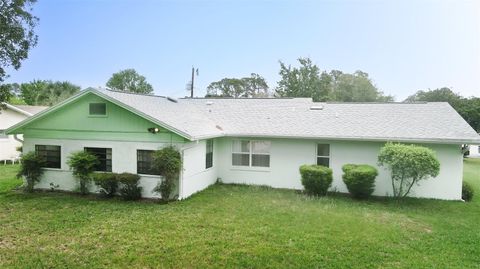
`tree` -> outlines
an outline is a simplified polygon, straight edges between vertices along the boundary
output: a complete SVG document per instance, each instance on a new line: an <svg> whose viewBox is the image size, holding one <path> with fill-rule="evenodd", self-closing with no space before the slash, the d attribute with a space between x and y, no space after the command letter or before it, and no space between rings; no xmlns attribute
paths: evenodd
<svg viewBox="0 0 480 269"><path fill-rule="evenodd" d="M336 101L349 102L384 102L393 101L393 96L385 96L382 92L378 90L369 77L367 73L361 71L357 71L353 74L337 73L336 75L332 75L333 79L333 91L332 89L333 98L332 99Z"/></svg>
<svg viewBox="0 0 480 269"><path fill-rule="evenodd" d="M425 91L421 90L410 96L404 102L416 102L420 101L429 102L448 102L477 132L480 132L480 98L474 97L466 98L457 93L454 93L451 89L446 87Z"/></svg>
<svg viewBox="0 0 480 269"><path fill-rule="evenodd" d="M2 0L0 4L0 83L4 81L7 76L5 68L12 67L17 71L20 67L22 61L28 57L29 50L37 44L38 36L34 33L34 29L39 19L30 13L32 9L31 7L37 0ZM6 101L11 96L5 92L6 88L0 88L0 102Z"/></svg>
<svg viewBox="0 0 480 269"><path fill-rule="evenodd" d="M35 80L28 83L22 83L20 86L20 97L29 105L38 105L51 106L56 104L72 96L80 91L80 87L71 83L67 81L62 82L60 81L53 82L49 80Z"/></svg>
<svg viewBox="0 0 480 269"><path fill-rule="evenodd" d="M113 74L111 78L108 81L106 85L108 87L116 90L135 93L147 94L151 94L153 91L153 87L147 82L145 77L137 73L135 69L126 69Z"/></svg>
<svg viewBox="0 0 480 269"><path fill-rule="evenodd" d="M369 102L375 101L380 102L393 101L393 97L384 95L373 83L366 72L358 71L352 74L344 73L338 70L333 70L328 73L323 71L308 58L299 58L300 67L296 67L286 66L283 62L279 62L281 67L279 73L282 78L278 83L276 90L277 96L288 97L310 97L315 101Z"/></svg>
<svg viewBox="0 0 480 269"><path fill-rule="evenodd" d="M207 87L207 93L206 97L226 97L241 98L264 97L269 97L269 88L267 83L263 77L253 72L250 77L239 78L225 78L219 81L213 82Z"/></svg>
<svg viewBox="0 0 480 269"><path fill-rule="evenodd" d="M320 73L320 68L316 65L308 58L299 58L300 67L292 67L291 65L287 66L282 62L280 60L280 69L279 73L282 78L278 83L276 90L276 95L283 97L312 97L314 101L326 101L330 99L331 95L331 84L332 80L331 76L324 71Z"/></svg>
<svg viewBox="0 0 480 269"><path fill-rule="evenodd" d="M387 167L391 172L393 195L398 198L406 197L409 193L414 184L418 184L419 181L438 176L440 169L440 164L433 150L425 147L413 145L407 145L389 142L385 146L381 148L378 158L378 162L380 166Z"/></svg>

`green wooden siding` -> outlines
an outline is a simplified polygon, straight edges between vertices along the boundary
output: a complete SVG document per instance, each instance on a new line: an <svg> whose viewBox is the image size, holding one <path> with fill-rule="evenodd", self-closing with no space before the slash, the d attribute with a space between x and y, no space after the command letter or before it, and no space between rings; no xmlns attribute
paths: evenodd
<svg viewBox="0 0 480 269"><path fill-rule="evenodd" d="M165 129L129 111L94 94L88 94L73 102L66 105L58 110L51 113L28 124L21 129L25 138L73 139L98 140L133 141L156 142L185 142L184 138ZM107 116L89 116L89 103L105 102L107 107ZM156 134L149 133L147 129L153 127L160 128L160 132Z"/></svg>

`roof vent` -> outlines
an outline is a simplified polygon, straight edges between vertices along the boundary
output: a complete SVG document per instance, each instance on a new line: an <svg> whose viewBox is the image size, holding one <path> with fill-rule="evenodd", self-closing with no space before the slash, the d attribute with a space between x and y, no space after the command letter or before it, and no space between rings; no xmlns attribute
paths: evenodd
<svg viewBox="0 0 480 269"><path fill-rule="evenodd" d="M323 110L323 105L313 105L315 106L311 106L310 109L311 110Z"/></svg>
<svg viewBox="0 0 480 269"><path fill-rule="evenodd" d="M207 100L206 105L213 105L213 102L212 101L208 101Z"/></svg>
<svg viewBox="0 0 480 269"><path fill-rule="evenodd" d="M178 103L178 100L174 98L170 97L167 97L167 100L172 101L170 102Z"/></svg>

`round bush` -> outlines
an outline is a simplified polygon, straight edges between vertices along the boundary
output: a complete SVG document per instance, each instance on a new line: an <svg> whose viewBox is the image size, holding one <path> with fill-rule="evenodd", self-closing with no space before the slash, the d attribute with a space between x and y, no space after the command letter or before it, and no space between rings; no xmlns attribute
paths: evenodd
<svg viewBox="0 0 480 269"><path fill-rule="evenodd" d="M303 165L299 168L301 176L301 181L306 193L310 195L321 196L326 195L327 192L333 180L332 173L332 169L323 166L317 165Z"/></svg>
<svg viewBox="0 0 480 269"><path fill-rule="evenodd" d="M101 194L106 197L112 197L117 193L118 185L117 174L115 173L94 173L93 175L93 179L95 183L100 189L100 194Z"/></svg>
<svg viewBox="0 0 480 269"><path fill-rule="evenodd" d="M369 197L373 193L375 185L375 179L378 174L377 169L369 165L363 165L347 164L342 167L344 173L342 177L344 182L346 185L348 190L353 197L359 199L364 199Z"/></svg>
<svg viewBox="0 0 480 269"><path fill-rule="evenodd" d="M142 187L138 186L139 180L140 180L140 176L136 174L126 173L122 173L117 175L117 178L120 184L119 189L120 195L126 200L137 200L141 198L141 195Z"/></svg>
<svg viewBox="0 0 480 269"><path fill-rule="evenodd" d="M468 183L467 182L463 182L462 185L462 199L467 202L471 201L473 198L474 194L474 190L472 186Z"/></svg>

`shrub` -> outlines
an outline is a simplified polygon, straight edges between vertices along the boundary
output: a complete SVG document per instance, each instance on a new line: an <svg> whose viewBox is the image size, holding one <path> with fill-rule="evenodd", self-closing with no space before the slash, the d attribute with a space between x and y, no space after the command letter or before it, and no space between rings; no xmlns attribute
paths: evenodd
<svg viewBox="0 0 480 269"><path fill-rule="evenodd" d="M99 161L96 156L90 153L82 151L78 151L80 152L75 152L71 154L68 160L68 164L73 171L73 175L80 181L80 192L83 196L88 193L88 184L91 179L91 175L94 171L97 164L98 166Z"/></svg>
<svg viewBox="0 0 480 269"><path fill-rule="evenodd" d="M140 176L136 174L126 173L122 173L117 175L118 182L120 183L119 188L120 195L126 200L137 200L141 198L141 195L142 187L138 186L139 180L140 180Z"/></svg>
<svg viewBox="0 0 480 269"><path fill-rule="evenodd" d="M385 146L381 148L378 158L379 165L387 167L391 172L393 195L398 198L407 196L414 184L418 184L419 181L438 176L440 168L440 164L435 155L434 151L428 148L420 146L387 142Z"/></svg>
<svg viewBox="0 0 480 269"><path fill-rule="evenodd" d="M318 165L303 165L300 167L301 181L307 194L316 196L321 195L326 195L327 192L333 180L332 174L332 170L330 168Z"/></svg>
<svg viewBox="0 0 480 269"><path fill-rule="evenodd" d="M161 183L155 187L154 192L160 193L162 200L167 201L169 200L175 185L175 183L178 179L182 165L181 154L174 146L169 146L157 151L153 155L153 163L152 165L153 169L163 176L163 179Z"/></svg>
<svg viewBox="0 0 480 269"><path fill-rule="evenodd" d="M472 186L468 183L467 182L463 182L462 185L462 199L467 202L471 201L473 198L474 194L474 190Z"/></svg>
<svg viewBox="0 0 480 269"><path fill-rule="evenodd" d="M118 185L117 174L115 173L94 173L93 175L93 179L96 185L100 188L100 192L103 196L108 197L112 197L117 193Z"/></svg>
<svg viewBox="0 0 480 269"><path fill-rule="evenodd" d="M20 170L17 175L18 178L24 177L26 181L26 185L24 189L27 192L33 192L34 187L35 183L39 181L44 171L42 168L46 163L45 159L41 156L37 155L33 152L30 152L22 156Z"/></svg>
<svg viewBox="0 0 480 269"><path fill-rule="evenodd" d="M378 174L377 169L369 165L363 165L347 164L342 167L344 173L342 177L345 184L346 184L347 188L351 195L355 198L362 199L367 198L373 193L375 185L375 179Z"/></svg>

